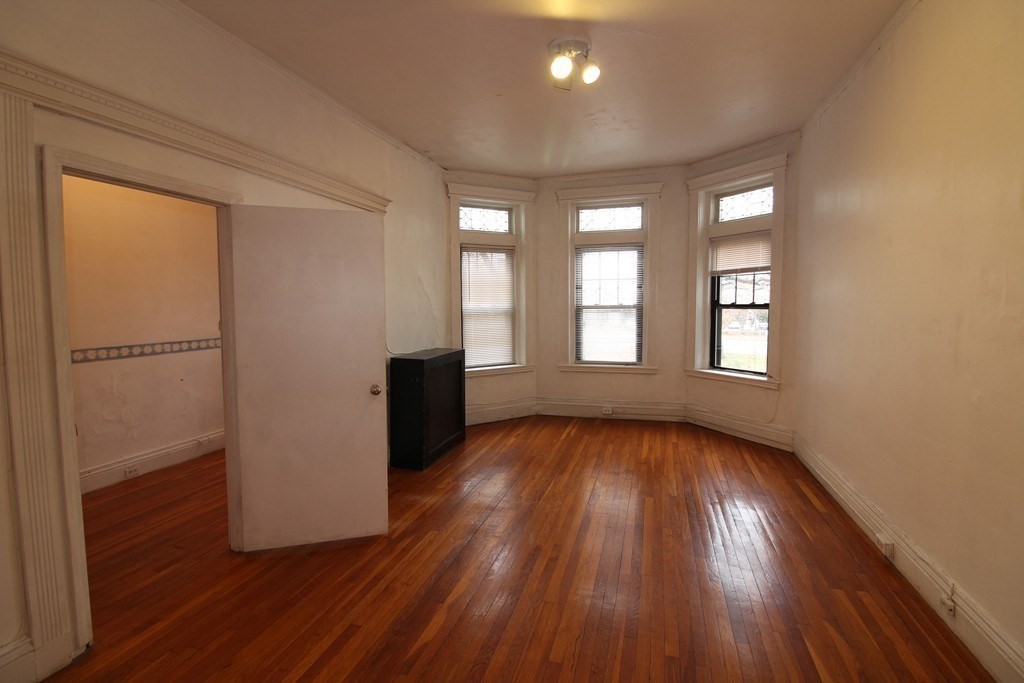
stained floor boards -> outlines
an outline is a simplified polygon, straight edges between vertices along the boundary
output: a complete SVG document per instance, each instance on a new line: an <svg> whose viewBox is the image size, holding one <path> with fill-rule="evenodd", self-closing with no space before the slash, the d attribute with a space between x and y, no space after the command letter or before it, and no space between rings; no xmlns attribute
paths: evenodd
<svg viewBox="0 0 1024 683"><path fill-rule="evenodd" d="M95 647L52 680L100 681L119 680L524 680L842 681L863 680L988 681L988 675L792 454L686 424L536 417L471 427L467 442L425 472L392 471L390 475L390 530L387 536L349 547L314 547L286 553L243 555L228 551L223 454L214 454L89 494L83 500L95 635Z"/></svg>

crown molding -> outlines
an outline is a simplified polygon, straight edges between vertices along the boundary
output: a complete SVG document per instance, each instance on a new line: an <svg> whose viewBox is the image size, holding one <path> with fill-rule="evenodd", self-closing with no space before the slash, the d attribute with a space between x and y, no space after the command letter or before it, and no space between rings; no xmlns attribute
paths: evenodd
<svg viewBox="0 0 1024 683"><path fill-rule="evenodd" d="M28 63L6 53L0 52L0 89L29 100L36 106L99 124L229 165L357 207L376 212L384 213L390 203L389 199L254 145L203 128L155 108L149 107L77 80L69 76Z"/></svg>

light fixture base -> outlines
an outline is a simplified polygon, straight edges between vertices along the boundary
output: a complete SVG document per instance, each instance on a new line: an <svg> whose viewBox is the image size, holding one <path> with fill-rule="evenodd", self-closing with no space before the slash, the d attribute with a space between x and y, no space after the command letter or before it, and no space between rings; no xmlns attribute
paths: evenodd
<svg viewBox="0 0 1024 683"><path fill-rule="evenodd" d="M553 55L564 54L575 60L577 56L588 57L591 45L589 41L586 37L577 35L567 35L555 39L550 42L548 46L549 53Z"/></svg>

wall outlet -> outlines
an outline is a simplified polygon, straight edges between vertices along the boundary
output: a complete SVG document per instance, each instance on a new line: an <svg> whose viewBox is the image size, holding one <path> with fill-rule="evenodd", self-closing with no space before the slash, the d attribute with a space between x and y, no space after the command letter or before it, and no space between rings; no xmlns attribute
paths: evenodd
<svg viewBox="0 0 1024 683"><path fill-rule="evenodd" d="M894 555L895 549L893 541L886 536L881 534L876 534L875 539L876 545L886 559L888 559L892 564L895 560Z"/></svg>
<svg viewBox="0 0 1024 683"><path fill-rule="evenodd" d="M128 479L136 477L140 475L140 471L138 466L132 466L124 469L123 471L124 479Z"/></svg>
<svg viewBox="0 0 1024 683"><path fill-rule="evenodd" d="M601 410L601 414L606 416L614 414L613 413L613 408L611 407L603 407Z"/></svg>

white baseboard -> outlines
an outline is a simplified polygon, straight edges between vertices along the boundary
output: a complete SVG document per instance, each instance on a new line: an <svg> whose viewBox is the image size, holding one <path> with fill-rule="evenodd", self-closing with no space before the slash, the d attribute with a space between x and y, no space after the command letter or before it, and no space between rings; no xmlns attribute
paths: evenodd
<svg viewBox="0 0 1024 683"><path fill-rule="evenodd" d="M744 417L718 411L694 404L686 404L686 420L690 422L752 441L788 451L793 451L793 431L786 427L754 420Z"/></svg>
<svg viewBox="0 0 1024 683"><path fill-rule="evenodd" d="M9 681L13 683L28 682L37 680L34 652L31 639L27 637L22 637L0 647L0 681Z"/></svg>
<svg viewBox="0 0 1024 683"><path fill-rule="evenodd" d="M536 414L536 401L532 398L518 399L491 403L475 404L466 404L466 425L472 425L517 418Z"/></svg>
<svg viewBox="0 0 1024 683"><path fill-rule="evenodd" d="M665 421L685 421L788 451L792 451L792 431L784 427L760 422L743 417L713 410L699 405L670 402L645 402L607 401L573 398L538 398L536 412L540 414L584 417ZM609 416L601 411L609 408L613 411Z"/></svg>
<svg viewBox="0 0 1024 683"><path fill-rule="evenodd" d="M822 456L815 451L800 434L793 433L794 452L797 456L869 536L883 535L892 541L895 549L894 562L896 567L910 582L998 681L1024 681L1024 647L1013 639L971 595L963 591L959 584L944 570L876 505L863 494ZM949 617L939 600L953 592L956 606L956 617Z"/></svg>
<svg viewBox="0 0 1024 683"><path fill-rule="evenodd" d="M139 475L189 460L214 451L224 448L224 430L222 429L198 437L147 452L134 455L103 465L83 470L80 475L81 487L83 493L109 486L124 480L124 469L131 467L138 467Z"/></svg>

